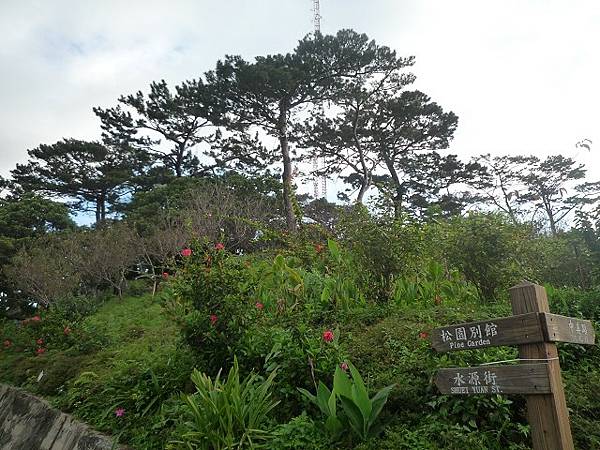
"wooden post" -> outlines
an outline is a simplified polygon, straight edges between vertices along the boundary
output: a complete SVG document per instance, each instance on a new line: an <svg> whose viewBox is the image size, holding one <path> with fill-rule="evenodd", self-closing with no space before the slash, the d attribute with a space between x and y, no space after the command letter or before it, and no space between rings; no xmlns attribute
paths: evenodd
<svg viewBox="0 0 600 450"><path fill-rule="evenodd" d="M548 342L539 342L519 345L519 357L526 359L548 359L548 372L550 384L550 394L526 395L528 420L531 427L531 432L534 450L574 450L574 446L570 426L559 362L557 358L558 354L556 344ZM511 288L510 293L513 314L523 314L535 312L550 312L545 287L528 282L524 282ZM544 361L525 361L523 363L539 363Z"/></svg>

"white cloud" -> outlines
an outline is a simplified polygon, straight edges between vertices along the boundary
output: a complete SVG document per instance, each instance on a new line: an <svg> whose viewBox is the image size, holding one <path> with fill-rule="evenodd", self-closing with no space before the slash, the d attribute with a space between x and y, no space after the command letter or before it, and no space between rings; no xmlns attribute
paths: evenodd
<svg viewBox="0 0 600 450"><path fill-rule="evenodd" d="M590 174L600 179L600 117L597 106L600 102L600 64L596 48L600 38L600 3L593 1L524 0L494 1L459 0L321 0L322 31L333 32L340 28L354 28L397 50L402 55L416 54L417 87L430 94L441 105L456 112L461 120L451 150L465 156L488 152L544 155L549 153L576 154L574 143L585 137L595 142L592 152L577 152L589 164ZM198 76L226 54L241 54L246 57L290 50L305 33L311 31L311 0L143 1L39 1L0 2L0 28L3 34L0 62L0 174L6 175L16 162L24 162L28 148L69 136L93 139L99 137L99 125L90 108L113 105L119 95L145 89L150 81L164 78L171 83Z"/></svg>

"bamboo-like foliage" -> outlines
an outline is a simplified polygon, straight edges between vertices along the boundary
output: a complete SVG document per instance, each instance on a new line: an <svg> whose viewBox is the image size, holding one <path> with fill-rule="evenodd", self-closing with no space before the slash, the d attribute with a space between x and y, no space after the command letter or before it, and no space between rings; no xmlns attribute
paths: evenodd
<svg viewBox="0 0 600 450"><path fill-rule="evenodd" d="M205 374L195 370L191 378L196 387L196 394L182 396L190 418L186 425L189 431L183 434L181 444L190 449L215 450L258 448L268 439L269 433L266 426L269 413L280 402L272 400L271 389L277 371L272 372L266 380L262 380L258 374L252 373L241 381L238 363L236 358L227 378L221 378L221 370L214 379Z"/></svg>

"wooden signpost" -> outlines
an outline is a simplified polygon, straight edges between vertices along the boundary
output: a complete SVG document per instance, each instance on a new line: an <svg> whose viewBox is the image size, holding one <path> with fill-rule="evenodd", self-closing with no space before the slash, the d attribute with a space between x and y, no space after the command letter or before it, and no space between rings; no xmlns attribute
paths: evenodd
<svg viewBox="0 0 600 450"><path fill-rule="evenodd" d="M525 394L534 450L574 450L558 358L558 354L555 342L568 342L582 344L595 344L595 333L591 321L550 314L545 288L526 281L510 289L513 316L447 326L433 330L431 334L432 347L438 351L453 351L475 349L495 346L518 345L520 361L518 365L483 365L476 367L439 369L434 382L443 394L467 395L482 394Z"/></svg>

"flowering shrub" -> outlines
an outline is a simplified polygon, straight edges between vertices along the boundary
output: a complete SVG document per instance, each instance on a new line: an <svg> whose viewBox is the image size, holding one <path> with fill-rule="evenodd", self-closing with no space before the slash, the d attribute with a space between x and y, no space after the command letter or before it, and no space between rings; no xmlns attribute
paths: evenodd
<svg viewBox="0 0 600 450"><path fill-rule="evenodd" d="M180 323L184 339L203 360L212 374L233 360L233 350L246 331L247 325L254 313L252 304L249 299L250 279L248 270L241 258L232 256L219 246L196 242L191 250L190 257L185 259L182 266L178 271L178 275L170 284L173 300L169 307L175 319Z"/></svg>

